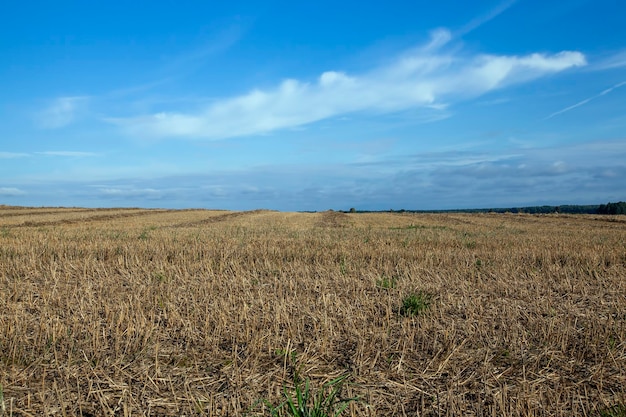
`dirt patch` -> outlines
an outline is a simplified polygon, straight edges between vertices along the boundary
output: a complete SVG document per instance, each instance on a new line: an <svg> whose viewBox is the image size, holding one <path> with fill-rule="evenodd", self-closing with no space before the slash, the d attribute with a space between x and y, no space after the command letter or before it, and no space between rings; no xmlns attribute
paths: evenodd
<svg viewBox="0 0 626 417"><path fill-rule="evenodd" d="M186 222L174 225L171 227L190 227L211 224L219 223L229 221L239 218L245 217L262 213L269 212L269 210L263 210L260 209L256 210L237 212L228 212L215 216L213 216L203 219Z"/></svg>
<svg viewBox="0 0 626 417"><path fill-rule="evenodd" d="M340 228L349 227L352 222L348 214L342 212L332 211L324 211L326 212L319 213L320 217L316 224L317 227L325 227Z"/></svg>

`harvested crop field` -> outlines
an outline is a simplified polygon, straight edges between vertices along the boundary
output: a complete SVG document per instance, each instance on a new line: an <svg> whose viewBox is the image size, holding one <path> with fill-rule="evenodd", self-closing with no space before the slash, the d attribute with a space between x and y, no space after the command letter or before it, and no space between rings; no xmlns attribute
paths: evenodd
<svg viewBox="0 0 626 417"><path fill-rule="evenodd" d="M346 374L343 396L355 397L342 416L581 416L626 415L626 217L585 215L340 213L233 212L196 210L90 209L30 209L0 206L0 416L213 416L270 415L263 401L278 405L293 386L295 373L310 380L313 391L335 378ZM419 301L417 310L407 300Z"/></svg>

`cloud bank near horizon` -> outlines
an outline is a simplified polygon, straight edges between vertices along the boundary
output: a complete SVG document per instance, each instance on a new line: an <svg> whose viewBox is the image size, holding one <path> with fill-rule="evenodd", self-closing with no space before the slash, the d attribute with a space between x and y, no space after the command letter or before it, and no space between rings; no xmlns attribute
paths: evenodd
<svg viewBox="0 0 626 417"><path fill-rule="evenodd" d="M626 152L621 140L579 143L548 148L540 147L501 151L444 151L380 157L371 162L257 166L242 170L221 170L176 175L171 173L145 178L111 176L107 179L85 177L59 182L40 178L3 185L0 194L9 204L32 205L144 206L149 207L197 207L241 210L259 208L290 210L305 210L346 209L353 206L363 209L434 209L508 207L550 204L596 204L620 200L626 191L623 179L626 171L623 162Z"/></svg>
<svg viewBox="0 0 626 417"><path fill-rule="evenodd" d="M129 135L147 138L180 138L214 140L263 134L283 129L294 128L331 118L357 113L386 114L416 108L444 110L450 103L479 96L504 87L525 82L587 64L586 55L576 51L564 51L552 54L536 53L525 55L497 55L464 53L459 47L447 48L452 39L451 33L443 28L432 32L430 41L425 45L408 50L388 63L361 74L351 74L341 71L325 71L313 82L288 78L272 89L255 89L245 94L216 100L209 105L190 112L169 112L159 111L149 114L126 117L108 117L107 121L119 126Z"/></svg>

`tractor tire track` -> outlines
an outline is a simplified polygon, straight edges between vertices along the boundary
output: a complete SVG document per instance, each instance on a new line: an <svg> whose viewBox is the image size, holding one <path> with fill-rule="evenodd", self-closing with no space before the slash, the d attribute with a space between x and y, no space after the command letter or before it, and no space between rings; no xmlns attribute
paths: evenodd
<svg viewBox="0 0 626 417"><path fill-rule="evenodd" d="M224 214L216 215L208 217L208 218L180 223L170 226L174 228L179 227L192 227L210 224L220 223L239 218L244 217L255 215L260 213L264 213L271 212L270 210L252 210L250 211L232 212L228 212Z"/></svg>
<svg viewBox="0 0 626 417"><path fill-rule="evenodd" d="M105 214L73 219L63 219L43 221L38 221L28 220L22 223L13 225L5 225L2 227L9 228L38 227L46 226L67 225L76 224L97 222L101 221L114 220L122 218L138 217L169 212L173 212L177 210L160 209L155 210L147 210L135 211L128 213ZM96 212L100 212L100 209L95 209Z"/></svg>

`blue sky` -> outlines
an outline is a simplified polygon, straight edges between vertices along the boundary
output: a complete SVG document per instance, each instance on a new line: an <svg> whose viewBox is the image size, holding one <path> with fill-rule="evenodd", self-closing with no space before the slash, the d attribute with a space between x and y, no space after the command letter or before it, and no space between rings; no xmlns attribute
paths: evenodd
<svg viewBox="0 0 626 417"><path fill-rule="evenodd" d="M45 206L219 208L240 210L263 208L283 210L368 209L435 209L602 203L626 199L626 3L620 0L543 0L338 2L334 1L297 2L113 1L101 2L67 1L4 2L0 9L0 204Z"/></svg>

